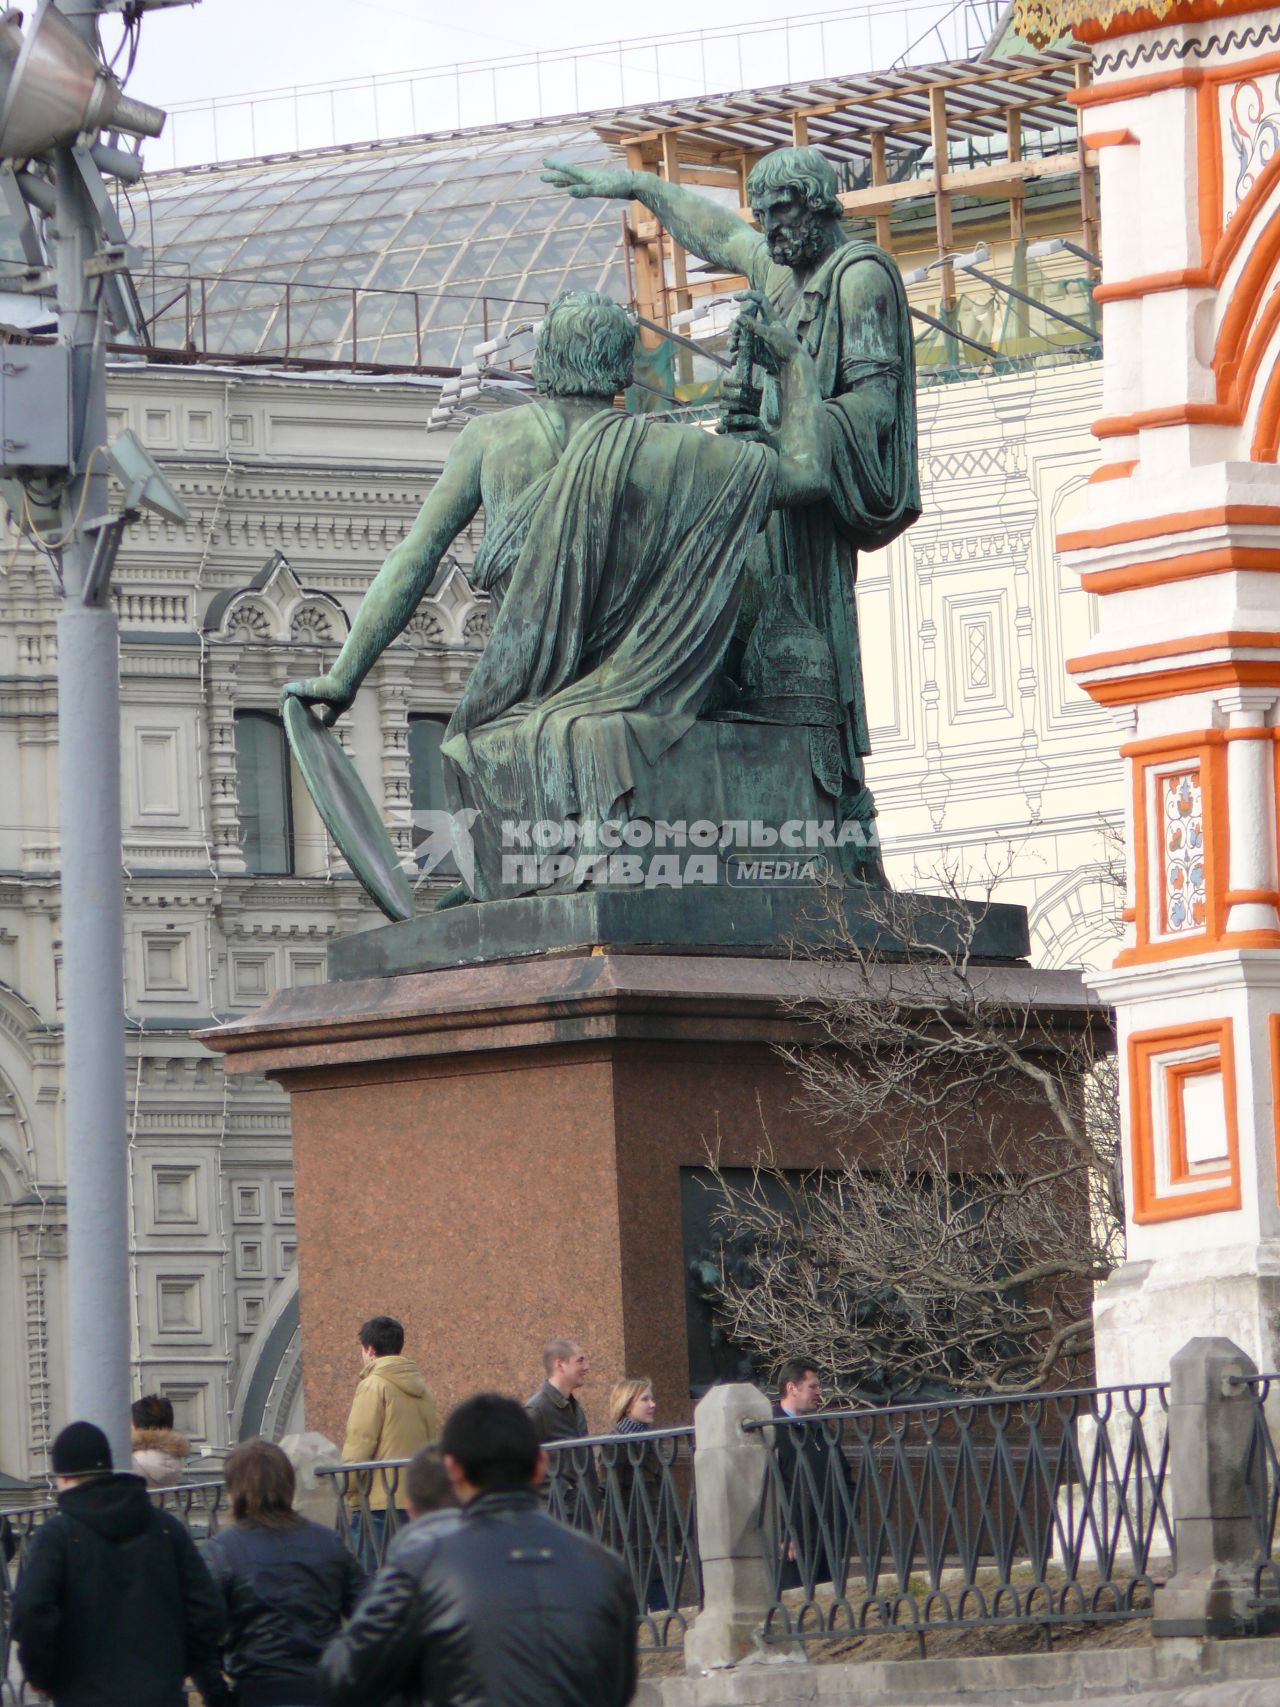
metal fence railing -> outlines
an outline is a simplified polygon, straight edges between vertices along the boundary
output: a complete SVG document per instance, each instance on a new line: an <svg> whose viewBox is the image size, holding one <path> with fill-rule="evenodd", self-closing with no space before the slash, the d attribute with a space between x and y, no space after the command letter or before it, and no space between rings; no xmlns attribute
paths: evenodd
<svg viewBox="0 0 1280 1707"><path fill-rule="evenodd" d="M701 1561L697 1544L696 1505L693 1469L694 1429L669 1428L549 1446L548 1510L559 1520L592 1535L620 1556L628 1567L640 1612L640 1648L661 1650L682 1643L688 1620L702 1605Z"/></svg>
<svg viewBox="0 0 1280 1707"><path fill-rule="evenodd" d="M167 104L171 122L146 151L151 170L417 135L423 132L541 119L630 104L700 99L713 93L897 67L972 57L980 52L1002 15L996 0L860 0L849 5L730 24L534 50L469 61L394 70L326 82L277 86Z"/></svg>
<svg viewBox="0 0 1280 1707"><path fill-rule="evenodd" d="M593 1536L620 1556L629 1570L640 1611L639 1644L642 1650L661 1650L681 1643L688 1618L702 1603L702 1584L696 1534L692 1427L550 1443L546 1499L549 1513L572 1528ZM335 1528L371 1570L380 1563L405 1518L401 1482L408 1460L317 1466L317 1475L332 1481L336 1501Z"/></svg>
<svg viewBox="0 0 1280 1707"><path fill-rule="evenodd" d="M334 1528L370 1573L384 1562L389 1545L408 1518L404 1505L403 1482L409 1459L363 1461L316 1467L316 1476L331 1484L335 1502Z"/></svg>
<svg viewBox="0 0 1280 1707"><path fill-rule="evenodd" d="M1251 1399L1252 1413L1244 1471L1244 1498L1253 1535L1253 1601L1254 1627L1262 1632L1280 1630L1280 1535L1276 1534L1280 1512L1280 1464L1274 1427L1280 1416L1280 1374L1266 1373L1243 1378L1240 1383Z"/></svg>
<svg viewBox="0 0 1280 1707"><path fill-rule="evenodd" d="M233 273L195 276L139 272L134 281L142 307L142 335L136 342L125 338L108 346L113 352L142 354L152 361L267 366L284 368L441 375L456 372L455 360L469 359L469 342L459 355L460 325L470 330L472 342L484 341L513 324L537 320L548 306L545 298L513 298L461 291L324 284Z"/></svg>
<svg viewBox="0 0 1280 1707"><path fill-rule="evenodd" d="M1165 1494L1167 1385L1151 1385L848 1411L743 1426L774 1431L759 1518L762 1546L774 1589L765 1634L775 1640L890 1629L916 1633L953 1625L1025 1624L1045 1627L1150 1616L1152 1590L1173 1564L1173 1525Z"/></svg>
<svg viewBox="0 0 1280 1707"><path fill-rule="evenodd" d="M758 1537L769 1589L762 1630L766 1642L894 1631L917 1636L950 1627L1053 1628L1150 1617L1154 1593L1176 1570L1167 1382L1143 1385L943 1401L745 1421L742 1429L759 1447ZM549 1514L616 1551L628 1567L640 1612L638 1639L641 1650L676 1649L704 1598L694 1466L695 1429L682 1427L552 1444L545 1496ZM1187 1423L1180 1400L1175 1431L1180 1477L1199 1475L1196 1426L1209 1429L1216 1518L1232 1524L1232 1557L1253 1556L1253 1605L1243 1622L1256 1629L1280 1628L1280 1375L1232 1376L1230 1394L1207 1394L1214 1425ZM336 1532L371 1565L380 1563L403 1517L403 1460L316 1467L333 1493ZM5 1701L25 1700L10 1654L11 1587L25 1544L56 1507L44 1502L6 1513L17 1548L13 1565L0 1556L0 1680ZM184 1483L152 1496L201 1539L216 1532L227 1513L222 1481ZM730 1497L720 1453L706 1458L703 1499Z"/></svg>

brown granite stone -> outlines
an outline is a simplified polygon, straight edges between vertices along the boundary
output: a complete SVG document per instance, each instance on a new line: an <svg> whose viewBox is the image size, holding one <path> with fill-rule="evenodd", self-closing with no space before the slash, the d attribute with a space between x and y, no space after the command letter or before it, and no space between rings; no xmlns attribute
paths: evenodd
<svg viewBox="0 0 1280 1707"><path fill-rule="evenodd" d="M307 1425L340 1441L359 1365L355 1329L370 1314L388 1312L405 1320L408 1345L445 1408L482 1386L527 1396L540 1379L539 1348L555 1332L580 1337L594 1364L584 1400L591 1425L604 1427L609 1385L624 1373L653 1377L664 1423L690 1416L679 1169L703 1164L713 1143L726 1164L750 1164L768 1136L782 1165L808 1167L836 1161L837 1139L808 1122L793 1106L794 1084L773 1045L800 1035L786 1004L814 987L815 969L804 964L706 955L613 954L598 950L530 961L281 991L252 1018L203 1034L232 1072L264 1071L291 1092ZM1012 995L1060 1012L1066 1025L1086 1023L1090 1005L1077 976L1013 966L988 974Z"/></svg>

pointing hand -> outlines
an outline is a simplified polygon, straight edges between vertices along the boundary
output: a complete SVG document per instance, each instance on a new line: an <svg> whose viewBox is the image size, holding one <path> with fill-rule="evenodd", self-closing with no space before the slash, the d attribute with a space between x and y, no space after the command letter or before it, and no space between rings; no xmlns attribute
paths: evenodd
<svg viewBox="0 0 1280 1707"><path fill-rule="evenodd" d="M632 199L634 192L634 174L629 168L588 168L548 159L543 162L546 169L541 175L542 181L564 190L575 199L594 197L621 199Z"/></svg>

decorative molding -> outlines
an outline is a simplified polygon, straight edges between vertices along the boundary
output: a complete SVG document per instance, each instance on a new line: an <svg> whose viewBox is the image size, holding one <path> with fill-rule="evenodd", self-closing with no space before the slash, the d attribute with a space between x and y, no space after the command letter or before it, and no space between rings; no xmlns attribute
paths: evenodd
<svg viewBox="0 0 1280 1707"><path fill-rule="evenodd" d="M401 638L409 642L415 649L424 651L444 646L447 642L445 627L440 615L423 604L403 630Z"/></svg>
<svg viewBox="0 0 1280 1707"><path fill-rule="evenodd" d="M384 660L378 685L379 721L382 737L381 763L385 820L393 846L402 859L413 851L411 768L409 746L409 720L410 684L407 672L397 671L389 658Z"/></svg>
<svg viewBox="0 0 1280 1707"><path fill-rule="evenodd" d="M186 594L175 594L118 590L113 598L121 626L156 625L190 627L190 600Z"/></svg>
<svg viewBox="0 0 1280 1707"><path fill-rule="evenodd" d="M462 635L464 643L478 650L482 648L489 635L491 627L491 613L487 602L478 605L466 618L462 625Z"/></svg>
<svg viewBox="0 0 1280 1707"><path fill-rule="evenodd" d="M1095 52L1093 59L1093 76L1095 83L1115 72L1188 59L1206 60L1226 57L1231 53L1280 43L1280 24L1259 24L1232 28L1222 35L1216 33L1191 37L1171 35L1155 42L1103 52Z"/></svg>
<svg viewBox="0 0 1280 1707"><path fill-rule="evenodd" d="M299 606L290 617L289 638L292 642L320 646L337 644L339 640L333 611L314 599Z"/></svg>
<svg viewBox="0 0 1280 1707"><path fill-rule="evenodd" d="M246 598L240 602L228 616L221 629L221 638L241 643L267 642L274 638L274 627L271 616L264 606L257 600Z"/></svg>
<svg viewBox="0 0 1280 1707"><path fill-rule="evenodd" d="M215 595L204 615L203 630L212 640L244 644L295 643L326 646L340 644L351 625L341 603L328 592L303 586L283 553L277 551L245 587Z"/></svg>
<svg viewBox="0 0 1280 1707"><path fill-rule="evenodd" d="M923 470L930 481L949 480L1022 472L1018 446L1010 441L999 445L937 452L922 458Z"/></svg>

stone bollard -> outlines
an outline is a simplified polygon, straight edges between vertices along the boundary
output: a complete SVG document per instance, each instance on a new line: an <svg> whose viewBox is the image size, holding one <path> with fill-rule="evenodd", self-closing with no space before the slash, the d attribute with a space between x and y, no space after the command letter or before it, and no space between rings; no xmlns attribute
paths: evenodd
<svg viewBox="0 0 1280 1707"><path fill-rule="evenodd" d="M769 1402L754 1385L738 1384L713 1387L694 1409L697 1526L705 1605L690 1627L685 1640L685 1670L694 1673L733 1666L747 1660L800 1658L791 1645L764 1651L761 1632L772 1598L768 1569L761 1545L758 1518L768 1460L768 1439L765 1431L744 1432L741 1426L745 1420L768 1421L773 1413Z"/></svg>
<svg viewBox="0 0 1280 1707"><path fill-rule="evenodd" d="M326 1437L313 1430L304 1433L286 1435L279 1443L294 1467L296 1482L295 1509L308 1518L328 1527L333 1527L337 1507L336 1484L334 1478L321 1478L316 1475L316 1465L336 1463L340 1456L339 1449Z"/></svg>
<svg viewBox="0 0 1280 1707"><path fill-rule="evenodd" d="M1247 1633L1254 1596L1253 1573L1257 1544L1248 1504L1245 1473L1255 1414L1255 1395L1238 1380L1258 1373L1248 1354L1224 1337L1200 1337L1192 1340L1172 1358L1168 1420L1169 1464L1166 1489L1175 1529L1176 1575L1154 1596L1153 1635L1172 1637L1222 1637Z"/></svg>

